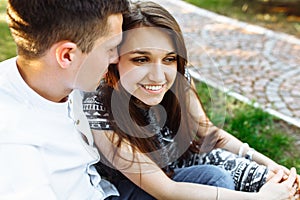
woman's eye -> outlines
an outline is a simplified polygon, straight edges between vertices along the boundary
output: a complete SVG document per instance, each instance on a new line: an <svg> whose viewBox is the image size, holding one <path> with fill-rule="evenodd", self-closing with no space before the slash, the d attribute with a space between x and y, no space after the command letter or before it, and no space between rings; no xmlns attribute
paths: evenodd
<svg viewBox="0 0 300 200"><path fill-rule="evenodd" d="M164 61L168 63L172 63L177 61L177 57L173 56L169 57L164 58Z"/></svg>
<svg viewBox="0 0 300 200"><path fill-rule="evenodd" d="M143 64L141 63L145 63L149 61L149 59L145 57L140 57L136 58L133 58L132 61L138 63Z"/></svg>

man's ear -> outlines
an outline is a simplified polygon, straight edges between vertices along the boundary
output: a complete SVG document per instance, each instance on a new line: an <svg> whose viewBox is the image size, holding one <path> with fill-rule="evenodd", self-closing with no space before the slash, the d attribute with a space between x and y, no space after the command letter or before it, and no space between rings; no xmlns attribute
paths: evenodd
<svg viewBox="0 0 300 200"><path fill-rule="evenodd" d="M56 57L57 61L62 68L68 68L74 60L75 58L76 52L78 49L76 44L72 42L67 41L63 41L58 44L57 45L55 53L56 53Z"/></svg>

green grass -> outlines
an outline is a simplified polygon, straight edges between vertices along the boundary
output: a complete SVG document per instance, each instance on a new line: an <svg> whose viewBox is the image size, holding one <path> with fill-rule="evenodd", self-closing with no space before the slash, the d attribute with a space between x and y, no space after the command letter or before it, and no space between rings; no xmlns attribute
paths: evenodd
<svg viewBox="0 0 300 200"><path fill-rule="evenodd" d="M16 55L16 46L10 33L6 20L6 0L1 0L0 3L0 61L4 60L8 58L12 57Z"/></svg>
<svg viewBox="0 0 300 200"><path fill-rule="evenodd" d="M294 150L295 138L287 134L287 130L285 126L282 126L282 121L267 113L260 109L244 103L240 102L233 98L217 90L210 87L203 83L197 83L196 88L210 119L217 125L235 136L244 142L247 142L250 146L281 164L288 167L292 167L293 166L300 169L300 153ZM300 129L295 128L292 130L294 134L300 134Z"/></svg>
<svg viewBox="0 0 300 200"><path fill-rule="evenodd" d="M222 15L237 19L238 20L265 27L273 30L291 34L295 36L300 38L300 21L299 17L293 16L289 16L284 13L268 13L258 12L257 5L252 5L248 3L244 0L184 0L199 7L200 7Z"/></svg>
<svg viewBox="0 0 300 200"><path fill-rule="evenodd" d="M195 5L199 7L201 7L210 10L214 10L214 12L221 14L226 14L229 9L234 9L234 12L232 13L241 13L240 9L239 9L236 7L232 8L233 0L186 0L186 1Z"/></svg>

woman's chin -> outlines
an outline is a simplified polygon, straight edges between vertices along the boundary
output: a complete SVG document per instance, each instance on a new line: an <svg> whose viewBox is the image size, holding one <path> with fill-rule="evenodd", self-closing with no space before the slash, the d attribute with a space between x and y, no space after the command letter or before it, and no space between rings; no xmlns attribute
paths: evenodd
<svg viewBox="0 0 300 200"><path fill-rule="evenodd" d="M145 104L149 106L154 106L159 104L162 100L162 98L149 98L145 99L140 99L140 101L141 101Z"/></svg>

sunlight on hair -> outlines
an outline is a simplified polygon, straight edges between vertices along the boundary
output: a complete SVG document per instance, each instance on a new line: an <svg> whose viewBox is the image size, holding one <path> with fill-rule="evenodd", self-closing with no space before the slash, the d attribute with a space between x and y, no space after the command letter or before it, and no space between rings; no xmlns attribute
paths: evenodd
<svg viewBox="0 0 300 200"><path fill-rule="evenodd" d="M10 18L7 14L7 21L9 24L11 20L13 20L23 25L28 26L29 24L18 16L17 12L10 6L8 6L8 13L10 16Z"/></svg>
<svg viewBox="0 0 300 200"><path fill-rule="evenodd" d="M30 39L24 39L24 38L17 28L11 28L10 30L13 37L16 43L17 44L23 48L26 49L31 52L36 53L37 53L37 49L33 46L35 46L35 43L34 42L29 40ZM15 24L15 22L16 22L21 25L25 26L29 26L29 24L27 22L20 18L18 14L13 8L9 7L8 8L8 15L6 15L6 19L8 24Z"/></svg>

